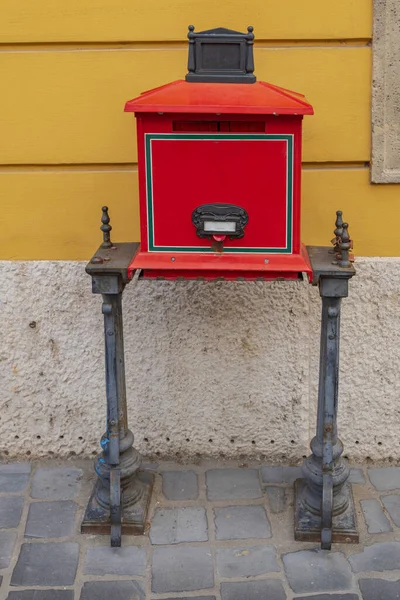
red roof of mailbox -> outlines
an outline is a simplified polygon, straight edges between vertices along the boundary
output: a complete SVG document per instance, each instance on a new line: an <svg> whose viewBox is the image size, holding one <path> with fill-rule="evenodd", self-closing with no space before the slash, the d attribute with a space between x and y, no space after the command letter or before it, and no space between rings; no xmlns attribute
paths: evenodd
<svg viewBox="0 0 400 600"><path fill-rule="evenodd" d="M179 80L163 86L150 90L127 102L125 106L125 112L151 112L180 113L261 114L298 115L310 115L314 113L313 108L305 99L304 95L264 82L257 82L252 84L222 83L196 83Z"/></svg>

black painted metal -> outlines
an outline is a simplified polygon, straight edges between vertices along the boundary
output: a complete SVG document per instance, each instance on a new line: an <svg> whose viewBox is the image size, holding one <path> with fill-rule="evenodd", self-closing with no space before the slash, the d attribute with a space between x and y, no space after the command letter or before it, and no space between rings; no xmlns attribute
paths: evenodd
<svg viewBox="0 0 400 600"><path fill-rule="evenodd" d="M103 232L103 242L101 246L103 249L112 248L112 243L110 237L110 233L112 229L110 224L110 220L108 212L108 206L101 207L103 212L101 221L102 221L101 231Z"/></svg>
<svg viewBox="0 0 400 600"><path fill-rule="evenodd" d="M236 239L244 237L244 228L248 222L248 213L242 207L231 204L216 203L214 204L205 204L198 207L192 212L192 221L196 228L197 235L201 238L211 238L213 234L225 234L231 239ZM222 228L219 230L218 225L228 222L235 222L235 232L228 232ZM205 230L205 222L212 221L215 225L215 229L211 232Z"/></svg>
<svg viewBox="0 0 400 600"><path fill-rule="evenodd" d="M253 27L249 26L246 34L224 28L217 28L197 33L194 32L194 26L190 24L188 34L189 43L188 60L188 72L185 80L190 82L241 83L253 83L257 80L254 74L254 67L253 48L254 40Z"/></svg>
<svg viewBox="0 0 400 600"><path fill-rule="evenodd" d="M125 531L135 535L144 533L146 515L152 487L152 477L139 473L141 458L137 450L133 447L134 436L128 428L127 415L122 310L122 294L128 279L128 267L138 248L138 244L116 244L104 249L103 243L85 269L92 277L92 293L102 294L103 302L102 310L104 317L106 390L107 402L107 422L106 431L101 440L102 453L95 460L95 470L98 477L84 516L81 528L82 532L97 533L106 533L111 531L111 546L121 546L121 533Z"/></svg>
<svg viewBox="0 0 400 600"><path fill-rule="evenodd" d="M340 255L338 263L342 267L348 267L350 264L349 256L349 252L351 248L351 242L348 230L348 223L343 223L342 233L339 244Z"/></svg>
<svg viewBox="0 0 400 600"><path fill-rule="evenodd" d="M121 410L118 405L121 398L118 388L117 373L117 338L121 337L118 326L122 327L122 322L117 324L118 314L118 301L119 295L113 296L104 295L102 311L104 316L105 350L107 409L107 436L103 441L103 446L105 459L110 467L110 504L111 526L111 546L121 546L121 523L120 472L118 468L120 455L119 437L120 433L119 422L119 417Z"/></svg>
<svg viewBox="0 0 400 600"><path fill-rule="evenodd" d="M327 247L307 247L313 271L313 284L318 285L322 303L318 404L316 435L311 442L311 455L305 459L303 466L304 479L296 482L295 539L312 541L320 539L322 549L330 549L333 541L358 541L356 518L350 485L348 484L349 470L342 457L343 446L338 437L337 430L341 300L348 296L348 281L356 273L347 255L351 244L346 238L347 224L342 222L342 213L338 210L336 222L335 239L331 241L340 253L334 261L332 251Z"/></svg>
<svg viewBox="0 0 400 600"><path fill-rule="evenodd" d="M336 217L335 228L334 232L335 238L331 241L334 246L334 249L335 253L339 252L340 250L339 246L339 242L343 233L343 224L342 211L338 210L337 212L336 210Z"/></svg>
<svg viewBox="0 0 400 600"><path fill-rule="evenodd" d="M121 471L117 468L112 468L110 471L110 512L111 532L110 534L112 547L121 547L122 518L121 501Z"/></svg>
<svg viewBox="0 0 400 600"><path fill-rule="evenodd" d="M349 256L351 241L348 235L348 225L342 221L342 214L338 210L333 251L326 247L307 247L313 273L313 285L318 285L322 302L320 369L316 434L311 443L311 455L304 461L303 470L304 479L296 481L295 528L295 539L312 541L321 540L321 547L329 550L333 541L358 542L356 515L351 487L348 483L349 470L342 457L343 446L337 435L338 385L341 299L348 296L348 281L356 274ZM100 247L86 268L92 279L93 293L102 294L103 306L106 358L107 430L101 441L103 452L97 459L95 468L98 478L87 508L82 525L82 531L104 533L111 530L111 545L121 545L121 529L133 533L143 534L153 477L139 471L140 455L133 447L134 437L127 424L122 312L122 294L128 279L128 266L138 249L138 244L113 244L109 247ZM231 205L220 214L225 219L232 209ZM241 207L232 207L240 213Z"/></svg>

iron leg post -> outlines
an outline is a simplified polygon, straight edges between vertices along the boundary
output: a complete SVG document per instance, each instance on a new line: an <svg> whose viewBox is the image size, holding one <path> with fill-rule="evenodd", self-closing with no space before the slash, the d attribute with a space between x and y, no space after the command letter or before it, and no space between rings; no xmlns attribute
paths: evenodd
<svg viewBox="0 0 400 600"><path fill-rule="evenodd" d="M124 356L122 307L123 281L116 275L97 275L93 280L93 292L102 294L103 301L102 310L104 316L105 360L107 409L106 431L101 440L102 453L95 460L95 471L98 477L81 526L82 532L99 533L111 533L111 546L121 546L121 533L140 534L144 533L146 516L152 485L152 475L138 472L141 461L140 453L133 447L134 439L132 432L128 430Z"/></svg>
<svg viewBox="0 0 400 600"><path fill-rule="evenodd" d="M341 299L348 296L348 279L333 276L319 278L320 295L322 299L322 309L318 402L316 435L311 442L311 455L305 459L303 466L303 479L296 482L295 487L296 494L295 539L309 541L320 540L322 549L330 549L333 541L358 542L355 511L351 488L347 481L349 476L349 470L342 457L343 446L337 435L340 329L340 321Z"/></svg>

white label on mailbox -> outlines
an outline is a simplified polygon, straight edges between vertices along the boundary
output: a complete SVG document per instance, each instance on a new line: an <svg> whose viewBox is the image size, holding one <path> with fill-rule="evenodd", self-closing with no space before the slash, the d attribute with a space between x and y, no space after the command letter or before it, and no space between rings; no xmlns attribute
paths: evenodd
<svg viewBox="0 0 400 600"><path fill-rule="evenodd" d="M204 231L209 232L232 232L232 233L236 231L236 222L224 221L204 221Z"/></svg>

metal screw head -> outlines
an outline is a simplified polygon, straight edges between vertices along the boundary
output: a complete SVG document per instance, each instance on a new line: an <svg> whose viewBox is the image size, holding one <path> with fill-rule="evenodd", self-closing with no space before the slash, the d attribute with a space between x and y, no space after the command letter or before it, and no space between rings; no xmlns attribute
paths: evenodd
<svg viewBox="0 0 400 600"><path fill-rule="evenodd" d="M171 257L171 261L174 262L176 260L175 257Z"/></svg>
<svg viewBox="0 0 400 600"><path fill-rule="evenodd" d="M90 262L93 264L102 264L103 262L103 258L99 256L94 256L91 260Z"/></svg>
<svg viewBox="0 0 400 600"><path fill-rule="evenodd" d="M264 259L264 263L267 264L269 263L269 259Z"/></svg>

